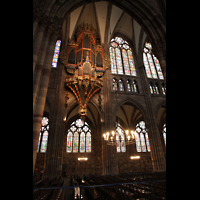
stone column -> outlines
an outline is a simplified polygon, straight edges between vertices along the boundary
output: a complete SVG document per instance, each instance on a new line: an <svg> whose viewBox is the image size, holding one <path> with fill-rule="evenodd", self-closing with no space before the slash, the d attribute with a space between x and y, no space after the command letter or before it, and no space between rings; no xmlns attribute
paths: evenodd
<svg viewBox="0 0 200 200"><path fill-rule="evenodd" d="M50 76L52 59L53 59L53 55L56 41L57 38L55 34L53 34L50 39L50 43L49 43L47 52L45 58L45 60L42 72L42 77L40 87L38 94L38 98L36 103L35 112L32 114L34 115L33 118L33 174L34 174L36 158L37 154L37 148L39 137L40 130L43 114L46 98L49 80Z"/></svg>
<svg viewBox="0 0 200 200"><path fill-rule="evenodd" d="M38 56L40 49L44 33L45 29L45 25L43 24L42 24L39 29L39 31L34 42L33 47L33 75L34 73L35 67L38 57Z"/></svg>
<svg viewBox="0 0 200 200"><path fill-rule="evenodd" d="M166 171L166 162L161 142L157 120L156 114L153 107L152 100L150 92L148 79L147 79L143 63L139 68L139 71L143 88L145 96L146 112L147 110L146 117L145 116L146 120L145 122L148 130L149 138L151 158L152 160L153 171Z"/></svg>
<svg viewBox="0 0 200 200"><path fill-rule="evenodd" d="M65 78L65 73L64 66L61 64L59 62L57 68L52 70L58 70L58 78L57 89L55 92L55 96L53 100L53 107L50 114L49 125L49 133L48 144L46 154L46 158L44 172L44 176L54 177L55 176L60 176L62 171L62 159L63 153L62 149L64 140L65 132L65 123L63 120L65 112L66 114L65 101L65 90L64 86Z"/></svg>
<svg viewBox="0 0 200 200"><path fill-rule="evenodd" d="M104 129L107 133L109 131L111 135L111 130L115 130L115 121L112 121L116 119L113 116L114 111L112 110L113 106L112 105L113 101L109 98L111 98L111 94L110 92L111 86L110 88L111 81L110 70L107 70L104 75L103 81L104 87L103 85L104 95L104 103L105 117L105 121L104 125L105 125ZM106 166L103 166L107 168L106 170L108 174L119 174L118 169L117 154L116 149L114 150L115 145L110 146L110 145L106 147L106 158L105 156L106 161L105 162ZM106 145L106 141L104 144Z"/></svg>
<svg viewBox="0 0 200 200"><path fill-rule="evenodd" d="M35 109L35 105L36 97L38 93L38 89L40 84L42 71L43 67L46 54L47 49L49 42L50 32L47 32L45 38L43 40L41 50L41 54L39 55L37 63L35 69L33 80L33 113Z"/></svg>

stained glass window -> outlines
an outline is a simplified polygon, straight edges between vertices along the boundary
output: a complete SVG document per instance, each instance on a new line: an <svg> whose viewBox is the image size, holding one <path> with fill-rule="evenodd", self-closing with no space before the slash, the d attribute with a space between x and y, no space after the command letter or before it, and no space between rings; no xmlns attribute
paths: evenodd
<svg viewBox="0 0 200 200"><path fill-rule="evenodd" d="M166 86L165 88L164 84L162 84L162 91L163 95L166 95Z"/></svg>
<svg viewBox="0 0 200 200"><path fill-rule="evenodd" d="M68 153L72 152L72 132L69 132L67 136L67 151Z"/></svg>
<svg viewBox="0 0 200 200"><path fill-rule="evenodd" d="M146 139L147 149L149 153L150 151L150 147L149 142L148 133L146 131L145 137L146 135Z"/></svg>
<svg viewBox="0 0 200 200"><path fill-rule="evenodd" d="M76 125L77 127L81 127L85 124L83 124L83 120L79 119L77 120L76 121Z"/></svg>
<svg viewBox="0 0 200 200"><path fill-rule="evenodd" d="M117 85L117 81L114 77L113 82L113 86L112 84L113 91L117 91L118 90Z"/></svg>
<svg viewBox="0 0 200 200"><path fill-rule="evenodd" d="M124 40L120 37L116 37L111 40L110 48L109 48L111 63L111 73L116 74L123 74L136 76L136 73L135 66L133 58L132 51L127 41Z"/></svg>
<svg viewBox="0 0 200 200"><path fill-rule="evenodd" d="M146 128L145 123L144 121L140 121L136 126L135 138L136 140L136 146L137 152L146 152L146 148L147 149L149 153L150 151L150 147L148 135Z"/></svg>
<svg viewBox="0 0 200 200"><path fill-rule="evenodd" d="M119 123L117 123L116 134L116 146L117 152L126 152L126 148L125 139L124 131ZM119 137L121 134L121 143L120 141L120 137Z"/></svg>
<svg viewBox="0 0 200 200"><path fill-rule="evenodd" d="M86 152L91 152L91 135L89 131L86 135Z"/></svg>
<svg viewBox="0 0 200 200"><path fill-rule="evenodd" d="M118 74L123 74L122 63L121 57L121 53L119 49L117 47L115 50L116 54L116 58L117 64Z"/></svg>
<svg viewBox="0 0 200 200"><path fill-rule="evenodd" d="M124 91L123 81L120 79L119 82L119 91Z"/></svg>
<svg viewBox="0 0 200 200"><path fill-rule="evenodd" d="M158 60L154 54L152 52L152 47L150 43L145 43L145 45L143 55L143 60L146 72L148 78L153 78L158 79L158 78L162 80L164 79L160 65L159 61ZM150 65L150 69L149 67Z"/></svg>
<svg viewBox="0 0 200 200"><path fill-rule="evenodd" d="M157 76L154 64L152 58L152 56L148 53L147 52L147 56L150 66L153 78L156 78L157 80Z"/></svg>
<svg viewBox="0 0 200 200"><path fill-rule="evenodd" d="M132 54L132 51L130 50L127 51L129 60L130 67L131 75L136 76L136 73L135 66Z"/></svg>
<svg viewBox="0 0 200 200"><path fill-rule="evenodd" d="M74 136L73 147L73 152L78 152L78 147L79 139L79 135L77 131L75 134L74 132Z"/></svg>
<svg viewBox="0 0 200 200"><path fill-rule="evenodd" d="M130 93L131 89L131 85L129 80L127 80L127 91L129 91Z"/></svg>
<svg viewBox="0 0 200 200"><path fill-rule="evenodd" d="M121 152L126 152L125 138L123 133L121 133Z"/></svg>
<svg viewBox="0 0 200 200"><path fill-rule="evenodd" d="M124 70L126 75L130 75L130 72L128 60L127 53L125 49L123 49L122 52L123 59L124 65Z"/></svg>
<svg viewBox="0 0 200 200"><path fill-rule="evenodd" d="M38 144L37 152L45 153L46 151L48 138L48 134L49 128L48 119L47 117L43 117L42 120L41 126L39 139Z"/></svg>
<svg viewBox="0 0 200 200"><path fill-rule="evenodd" d="M111 73L117 74L117 71L115 57L114 48L112 47L110 47L110 52L111 66Z"/></svg>
<svg viewBox="0 0 200 200"><path fill-rule="evenodd" d="M52 67L57 67L57 65L59 54L61 42L61 40L57 40L55 47L54 52L52 63Z"/></svg>
<svg viewBox="0 0 200 200"><path fill-rule="evenodd" d="M143 53L143 60L145 67L146 73L148 78L152 78L151 72L150 71L149 64L147 60L147 57L145 53Z"/></svg>
<svg viewBox="0 0 200 200"><path fill-rule="evenodd" d="M158 75L160 79L164 79L160 65L158 60L155 56L154 54L153 57L157 70L158 74Z"/></svg>
<svg viewBox="0 0 200 200"><path fill-rule="evenodd" d="M136 92L137 94L137 90L136 81L133 81L132 88L132 92Z"/></svg>
<svg viewBox="0 0 200 200"><path fill-rule="evenodd" d="M141 148L139 135L136 131L135 134L136 146L137 152L141 152Z"/></svg>
<svg viewBox="0 0 200 200"><path fill-rule="evenodd" d="M165 145L166 147L166 124L164 124L163 127L163 137Z"/></svg>
<svg viewBox="0 0 200 200"><path fill-rule="evenodd" d="M70 152L76 153L81 152L79 153L84 153L84 152L88 153L91 152L91 131L87 122L82 121L84 120L78 119L77 120L73 122L68 130L67 138L66 151L68 153L72 153ZM73 152L72 149L72 145L73 147Z"/></svg>
<svg viewBox="0 0 200 200"><path fill-rule="evenodd" d="M149 85L151 94L153 94L153 90L151 84Z"/></svg>
<svg viewBox="0 0 200 200"><path fill-rule="evenodd" d="M80 151L81 153L85 152L85 134L83 131L80 135Z"/></svg>
<svg viewBox="0 0 200 200"><path fill-rule="evenodd" d="M142 152L146 152L146 147L145 143L144 134L142 133L140 133L140 138L141 142Z"/></svg>

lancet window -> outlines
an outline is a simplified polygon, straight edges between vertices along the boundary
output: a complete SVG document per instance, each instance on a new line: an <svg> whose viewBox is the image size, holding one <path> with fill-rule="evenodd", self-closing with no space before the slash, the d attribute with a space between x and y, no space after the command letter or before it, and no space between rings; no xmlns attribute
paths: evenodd
<svg viewBox="0 0 200 200"><path fill-rule="evenodd" d="M37 152L45 153L46 152L48 137L49 126L49 122L47 121L49 121L47 117L43 117L42 120L41 126L39 139L38 144Z"/></svg>
<svg viewBox="0 0 200 200"><path fill-rule="evenodd" d="M52 67L56 68L57 66L58 59L60 50L61 42L61 40L57 40L55 47L54 52L52 63Z"/></svg>
<svg viewBox="0 0 200 200"><path fill-rule="evenodd" d="M150 147L148 133L146 128L145 123L144 121L140 121L136 126L135 136L136 144L136 148L137 152L150 152Z"/></svg>
<svg viewBox="0 0 200 200"><path fill-rule="evenodd" d="M158 60L154 54L152 52L152 45L149 43L145 43L145 45L143 53L143 60L146 72L147 78L151 78L164 80L164 79L160 65L159 61Z"/></svg>
<svg viewBox="0 0 200 200"><path fill-rule="evenodd" d="M68 128L67 139L66 152L69 153L79 153L77 152L84 153L90 153L91 151L91 131L87 122L82 121L84 120L78 119L71 124L69 130Z"/></svg>
<svg viewBox="0 0 200 200"><path fill-rule="evenodd" d="M122 74L136 76L135 64L134 61L131 48L130 47L127 41L124 40L120 37L116 37L111 40L110 48L109 48L111 63L111 73L116 74Z"/></svg>

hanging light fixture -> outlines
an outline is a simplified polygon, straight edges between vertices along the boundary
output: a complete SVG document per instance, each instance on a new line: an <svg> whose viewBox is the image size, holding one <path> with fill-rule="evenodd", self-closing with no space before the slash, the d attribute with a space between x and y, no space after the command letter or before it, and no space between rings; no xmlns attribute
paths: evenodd
<svg viewBox="0 0 200 200"><path fill-rule="evenodd" d="M104 141L106 141L107 145L116 145L117 140L118 141L120 142L124 140L125 140L125 144L127 145L136 143L135 142L135 135L133 130L129 131L130 130L126 130L125 132L126 134L124 135L126 135L124 139L121 136L121 132L119 132L119 136L117 133L116 135L116 131L112 131L104 133L103 136Z"/></svg>

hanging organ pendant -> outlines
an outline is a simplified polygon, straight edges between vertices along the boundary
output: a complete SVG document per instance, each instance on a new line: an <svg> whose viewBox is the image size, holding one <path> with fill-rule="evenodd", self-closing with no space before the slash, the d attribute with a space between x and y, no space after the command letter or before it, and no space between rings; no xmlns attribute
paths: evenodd
<svg viewBox="0 0 200 200"><path fill-rule="evenodd" d="M103 86L103 82L101 78L104 74L105 70L104 69L104 60L105 56L101 45L96 45L96 34L94 29L92 27L91 31L88 31L88 25L83 27L79 27L76 35L78 39L75 44L75 42L71 42L68 46L67 50L65 49L62 51L60 61L65 64L65 68L67 73L66 80L66 89L68 88L72 91L76 98L79 104L79 110L78 112L82 120L84 120L87 114L87 104L90 99L95 93L99 92ZM106 59L106 65L109 65L110 61L109 63ZM109 66L105 66L106 70ZM67 56L63 55L67 53ZM82 32L79 31L82 30Z"/></svg>

